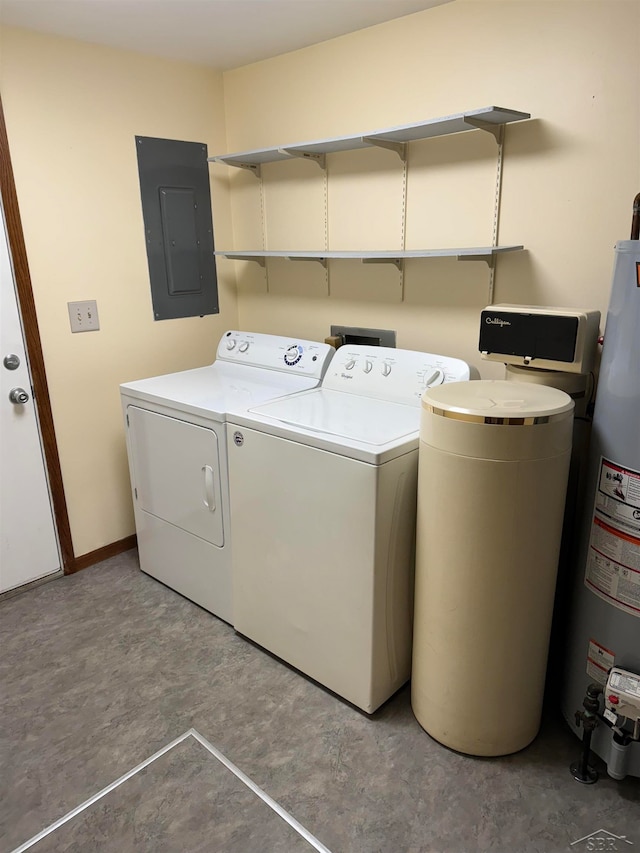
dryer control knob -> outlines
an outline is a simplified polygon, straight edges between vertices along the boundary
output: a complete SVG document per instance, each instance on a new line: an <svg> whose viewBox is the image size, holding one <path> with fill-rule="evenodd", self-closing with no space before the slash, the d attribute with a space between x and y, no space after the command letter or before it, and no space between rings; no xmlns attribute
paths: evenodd
<svg viewBox="0 0 640 853"><path fill-rule="evenodd" d="M228 340L227 341L226 346L229 351L233 350L235 348L236 344L236 340L232 338Z"/></svg>
<svg viewBox="0 0 640 853"><path fill-rule="evenodd" d="M345 369L350 370L352 370L355 365L355 359L349 359L345 364Z"/></svg>
<svg viewBox="0 0 640 853"><path fill-rule="evenodd" d="M363 368L364 372L368 374L369 373L371 372L373 365L371 361L367 360L364 363Z"/></svg>
<svg viewBox="0 0 640 853"><path fill-rule="evenodd" d="M387 376L391 373L392 367L388 362L383 362L381 369L382 375L386 377Z"/></svg>
<svg viewBox="0 0 640 853"><path fill-rule="evenodd" d="M243 352L242 353L246 352L249 348L249 342L244 341L240 344L238 348L239 352Z"/></svg>
<svg viewBox="0 0 640 853"><path fill-rule="evenodd" d="M302 347L296 344L292 344L294 345L289 346L284 355L284 360L286 365L292 366L298 363L302 357Z"/></svg>

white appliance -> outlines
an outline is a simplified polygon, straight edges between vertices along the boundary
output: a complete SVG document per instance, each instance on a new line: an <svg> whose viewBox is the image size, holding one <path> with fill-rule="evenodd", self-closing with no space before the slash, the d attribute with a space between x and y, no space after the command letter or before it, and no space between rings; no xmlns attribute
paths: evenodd
<svg viewBox="0 0 640 853"><path fill-rule="evenodd" d="M228 476L225 429L228 413L318 385L335 350L325 344L263 334L227 331L219 342L216 361L210 366L123 384L121 390L141 569L226 621L233 622Z"/></svg>
<svg viewBox="0 0 640 853"><path fill-rule="evenodd" d="M254 407L242 414L230 416L228 426L229 470L233 535L234 623L236 630L370 714L408 679L410 671L418 444L421 395L431 385L470 378L468 365L456 359L391 348L345 345L336 352L320 388Z"/></svg>

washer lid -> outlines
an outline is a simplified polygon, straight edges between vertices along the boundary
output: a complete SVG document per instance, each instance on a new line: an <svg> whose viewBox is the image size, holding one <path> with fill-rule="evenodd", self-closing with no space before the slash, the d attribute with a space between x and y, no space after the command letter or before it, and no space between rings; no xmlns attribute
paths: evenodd
<svg viewBox="0 0 640 853"><path fill-rule="evenodd" d="M306 393L290 396L250 409L250 413L269 418L297 430L307 430L317 434L323 434L334 441L340 439L378 447L410 436L415 437L418 433L420 411L418 407L391 402L328 389L318 388Z"/></svg>
<svg viewBox="0 0 640 853"><path fill-rule="evenodd" d="M540 422L554 416L571 412L575 404L566 392L548 386L505 380L480 380L471 382L454 382L427 389L422 398L422 407L434 413L451 417L459 414L462 420L480 420L493 423L502 422L508 423L532 418Z"/></svg>

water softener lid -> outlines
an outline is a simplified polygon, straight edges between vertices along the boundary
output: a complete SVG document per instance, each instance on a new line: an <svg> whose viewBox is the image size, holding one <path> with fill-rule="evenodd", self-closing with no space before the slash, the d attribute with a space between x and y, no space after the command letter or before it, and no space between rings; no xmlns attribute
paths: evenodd
<svg viewBox="0 0 640 853"><path fill-rule="evenodd" d="M480 380L448 383L427 389L422 398L422 407L436 415L474 422L511 425L531 425L561 418L572 412L574 404L571 398L563 391L547 386L507 380Z"/></svg>

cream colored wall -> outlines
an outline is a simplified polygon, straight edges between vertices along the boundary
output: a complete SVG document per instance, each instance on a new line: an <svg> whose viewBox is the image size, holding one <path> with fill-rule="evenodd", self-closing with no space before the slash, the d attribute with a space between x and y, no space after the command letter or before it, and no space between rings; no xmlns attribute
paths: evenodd
<svg viewBox="0 0 640 853"><path fill-rule="evenodd" d="M640 188L640 4L632 1L456 2L224 74L229 152L368 131L495 104L532 113L532 120L506 127L499 243L525 245L526 251L498 258L495 301L594 308L606 313L615 241L629 237L632 199ZM238 270L240 323L245 328L323 339L332 323L397 329L399 346L460 356L475 364L485 378L503 376L503 368L480 360L477 349L479 311L488 301L488 271L485 263L432 260L407 261L403 291L396 268L330 261L328 276L319 264L274 260L267 263L267 276L255 263L226 261ZM496 144L491 135L477 132L412 143L409 149L406 248L491 244ZM328 248L401 248L402 166L394 152L370 150L328 157ZM308 162L287 162L263 167L266 248L324 248L324 178L318 166ZM235 248L262 247L260 184L251 174L230 168Z"/></svg>
<svg viewBox="0 0 640 853"><path fill-rule="evenodd" d="M480 361L477 351L478 312L487 302L488 269L482 263L429 260L407 262L403 286L395 267L331 261L327 272L317 264L273 260L265 273L256 264L219 262L220 316L156 322L152 319L134 143L136 134L207 142L210 154L366 131L494 104L532 112L533 120L506 128L500 244L524 243L528 250L498 259L495 300L607 309L614 241L628 237L631 201L640 186L640 4L623 0L457 2L221 75L211 70L12 29L0 30L0 82L39 321L76 555L86 553L134 532L118 394L119 382L211 362L219 334L229 326L323 339L332 323L397 329L399 346L460 355L478 366L484 376L502 375L502 368ZM249 173L211 166L215 237L218 248L260 248L265 233L267 248L345 248L401 248L401 163L393 152L373 150L331 156L327 183L316 165L302 162L266 165L262 200L259 182ZM411 144L409 153L406 248L490 243L496 143L481 132ZM66 301L97 298L102 329L98 333L70 335ZM233 193L233 234L226 183L229 171Z"/></svg>
<svg viewBox="0 0 640 853"><path fill-rule="evenodd" d="M153 322L134 138L139 135L205 142L211 153L225 147L222 75L209 69L7 28L0 43L1 90L43 348L75 553L84 554L133 533L134 529L118 385L124 381L211 363L222 330L238 325L235 286L229 275L219 276L220 314L207 317ZM68 300L97 299L101 331L71 335L67 306ZM228 197L223 176L212 180L215 237L222 242L230 240Z"/></svg>

